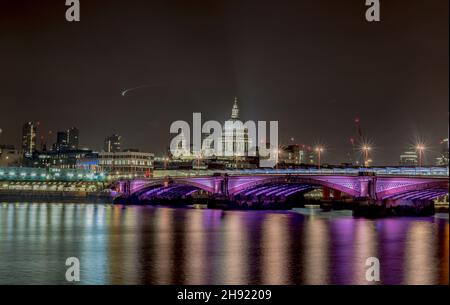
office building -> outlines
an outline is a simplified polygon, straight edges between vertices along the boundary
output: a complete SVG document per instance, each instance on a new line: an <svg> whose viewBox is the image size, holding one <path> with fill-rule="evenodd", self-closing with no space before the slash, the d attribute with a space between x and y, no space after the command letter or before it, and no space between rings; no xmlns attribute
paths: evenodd
<svg viewBox="0 0 450 305"><path fill-rule="evenodd" d="M56 142L53 146L53 150L59 151L68 150L77 150L79 146L79 132L77 128L73 127L65 131L58 131L57 133L57 137Z"/></svg>
<svg viewBox="0 0 450 305"><path fill-rule="evenodd" d="M67 130L67 134L68 148L72 150L77 150L79 147L79 131L77 128L73 127Z"/></svg>
<svg viewBox="0 0 450 305"><path fill-rule="evenodd" d="M138 177L149 177L151 174L154 167L154 153L141 152L134 150L123 150L125 151L107 152L102 152L98 154L99 163L99 170L106 173L111 178L118 178L125 177L123 178Z"/></svg>
<svg viewBox="0 0 450 305"><path fill-rule="evenodd" d="M98 157L97 153L93 152L92 150L86 149L82 149L74 150L67 149L63 150L56 150L44 152L36 152L33 157L28 159L26 166L31 167L47 167L65 169L69 169L84 168L79 164L83 161L88 160L93 160L95 161Z"/></svg>
<svg viewBox="0 0 450 305"><path fill-rule="evenodd" d="M57 133L56 142L57 143L53 144L53 150L56 151L63 151L68 149L69 148L68 141L68 135L66 131L58 131Z"/></svg>
<svg viewBox="0 0 450 305"><path fill-rule="evenodd" d="M416 152L414 151L406 151L400 155L400 160L399 162L401 166L417 166L418 164L418 156Z"/></svg>
<svg viewBox="0 0 450 305"><path fill-rule="evenodd" d="M104 143L104 152L108 152L108 153L112 152L112 153L121 151L121 136L117 135L118 134L113 134L113 135L106 137Z"/></svg>
<svg viewBox="0 0 450 305"><path fill-rule="evenodd" d="M33 122L28 122L23 125L22 134L22 150L25 156L27 157L31 156L36 149L37 131L37 125Z"/></svg>

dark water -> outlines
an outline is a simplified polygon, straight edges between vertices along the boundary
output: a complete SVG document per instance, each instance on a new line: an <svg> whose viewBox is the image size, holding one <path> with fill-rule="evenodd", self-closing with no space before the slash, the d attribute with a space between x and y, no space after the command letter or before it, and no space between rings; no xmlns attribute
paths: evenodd
<svg viewBox="0 0 450 305"><path fill-rule="evenodd" d="M365 259L372 256L380 258L381 284L449 284L449 230L448 213L428 218L397 218L377 220L353 219L348 212L320 212L308 209L287 212L227 211L200 209L178 209L159 207L129 207L122 209L118 206L95 204L0 204L0 284L65 283L66 257L77 257L81 262L81 284L342 284L365 284Z"/></svg>

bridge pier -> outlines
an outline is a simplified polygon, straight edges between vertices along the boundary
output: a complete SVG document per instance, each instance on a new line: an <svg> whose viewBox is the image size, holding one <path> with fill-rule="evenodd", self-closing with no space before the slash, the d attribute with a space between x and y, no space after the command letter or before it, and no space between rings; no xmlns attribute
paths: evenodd
<svg viewBox="0 0 450 305"><path fill-rule="evenodd" d="M330 199L331 192L330 188L329 188L325 186L323 186L322 189L322 200L325 201L329 201Z"/></svg>
<svg viewBox="0 0 450 305"><path fill-rule="evenodd" d="M342 198L342 192L337 190L334 190L333 192L333 196L334 200L341 200Z"/></svg>
<svg viewBox="0 0 450 305"><path fill-rule="evenodd" d="M222 176L218 176L214 177L213 186L214 190L213 194L218 195L221 197L228 197L229 194L228 189L228 175L224 175Z"/></svg>
<svg viewBox="0 0 450 305"><path fill-rule="evenodd" d="M435 214L434 200L404 200L400 199L398 200L379 200L375 201L371 200L363 201L355 201L355 205L353 209L353 216L358 217L377 218L391 216L431 216Z"/></svg>
<svg viewBox="0 0 450 305"><path fill-rule="evenodd" d="M390 210L392 215L401 216L430 216L434 215L435 211L434 200L405 200L399 199L401 200L386 200L385 203L387 209Z"/></svg>

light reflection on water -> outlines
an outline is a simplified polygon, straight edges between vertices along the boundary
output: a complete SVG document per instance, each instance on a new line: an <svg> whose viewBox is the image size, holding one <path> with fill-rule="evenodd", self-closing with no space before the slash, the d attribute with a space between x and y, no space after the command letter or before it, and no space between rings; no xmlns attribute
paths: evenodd
<svg viewBox="0 0 450 305"><path fill-rule="evenodd" d="M394 218L371 220L352 218L348 212L323 212L305 209L284 212L266 211L229 211L198 209L177 209L164 207L136 206L126 207L97 204L47 204L5 203L0 205L0 284L65 284L65 258L75 256L81 260L81 284L372 284L365 281L365 259L373 255L381 260L381 284L448 284L449 236L449 224L447 215L428 218Z"/></svg>

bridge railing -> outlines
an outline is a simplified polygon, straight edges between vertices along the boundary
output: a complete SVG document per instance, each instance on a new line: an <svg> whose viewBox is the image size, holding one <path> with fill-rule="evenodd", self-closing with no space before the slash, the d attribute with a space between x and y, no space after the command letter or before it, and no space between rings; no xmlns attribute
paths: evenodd
<svg viewBox="0 0 450 305"><path fill-rule="evenodd" d="M288 169L253 169L231 170L175 170L155 171L153 175L155 178L168 176L175 177L190 177L211 176L215 174L242 175L284 174L292 174L315 175L358 175L361 173L373 173L380 176L420 176L449 177L449 167L374 167L372 168L324 168L320 169L314 168Z"/></svg>
<svg viewBox="0 0 450 305"><path fill-rule="evenodd" d="M278 174L283 175L290 174L313 175L358 175L361 173L373 173L379 176L409 176L432 177L449 177L449 167L372 167L370 168L323 168L319 169L315 168L281 169L253 169L231 170L155 170L153 173L153 178L160 178L168 176L173 177L198 177L225 174L232 176L241 175L251 175ZM16 168L12 167L8 168L0 167L0 181L66 181L70 182L75 181L106 181L104 173L93 173L88 171L72 170L55 170L31 168ZM141 179L144 177L137 177Z"/></svg>

